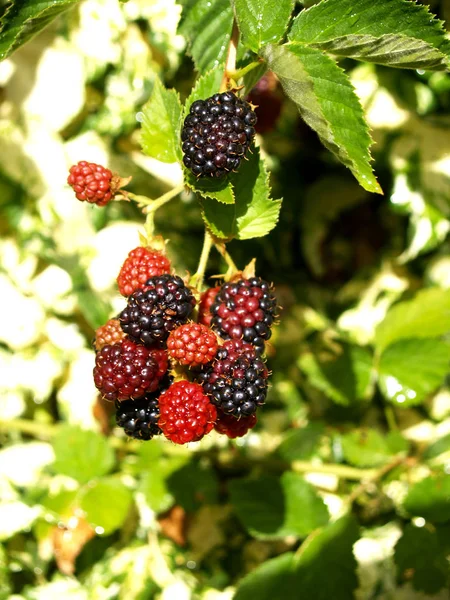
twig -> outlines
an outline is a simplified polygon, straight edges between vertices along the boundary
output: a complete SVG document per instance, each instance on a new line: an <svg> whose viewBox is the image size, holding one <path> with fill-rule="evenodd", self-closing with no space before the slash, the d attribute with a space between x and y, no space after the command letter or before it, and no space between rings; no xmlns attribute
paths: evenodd
<svg viewBox="0 0 450 600"><path fill-rule="evenodd" d="M228 270L228 274L237 273L238 269L232 258L228 252L224 243L216 242L214 242L215 247L216 249L224 259L226 263L229 268Z"/></svg>
<svg viewBox="0 0 450 600"><path fill-rule="evenodd" d="M206 228L205 231L203 246L199 261L198 267L196 272L191 279L191 284L197 288L200 292L202 286L209 256L213 241L211 235Z"/></svg>
<svg viewBox="0 0 450 600"><path fill-rule="evenodd" d="M292 470L299 473L320 473L334 475L344 479L354 480L359 481L367 479L377 474L377 469L361 469L344 465L336 464L317 464L306 461L294 461L292 464Z"/></svg>
<svg viewBox="0 0 450 600"><path fill-rule="evenodd" d="M372 476L370 476L353 490L346 500L346 502L350 507L354 501L372 485L376 482L380 481L384 476L398 466L406 461L406 457L401 455L394 458L393 460L374 472Z"/></svg>
<svg viewBox="0 0 450 600"><path fill-rule="evenodd" d="M236 68L237 49L239 41L239 31L238 26L236 20L233 20L233 26L232 31L228 48L227 56L225 64L224 75L221 83L220 90L225 92L229 79L229 73L235 72Z"/></svg>

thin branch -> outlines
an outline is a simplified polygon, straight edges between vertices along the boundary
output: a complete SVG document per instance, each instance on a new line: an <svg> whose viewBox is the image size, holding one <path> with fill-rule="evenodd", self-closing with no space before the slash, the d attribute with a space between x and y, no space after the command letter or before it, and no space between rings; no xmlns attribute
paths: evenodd
<svg viewBox="0 0 450 600"><path fill-rule="evenodd" d="M200 291L203 284L204 277L210 252L213 242L211 235L205 227L205 232L203 246L199 261L198 267L196 272L191 279L191 284L193 285Z"/></svg>

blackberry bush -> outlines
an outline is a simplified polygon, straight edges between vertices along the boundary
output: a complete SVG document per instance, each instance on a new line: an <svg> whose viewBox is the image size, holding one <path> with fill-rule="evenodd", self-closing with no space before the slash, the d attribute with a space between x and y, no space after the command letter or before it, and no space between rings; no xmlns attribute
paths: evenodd
<svg viewBox="0 0 450 600"><path fill-rule="evenodd" d="M120 313L119 318L123 330L134 342L150 346L156 343L165 341L172 330L187 321L193 309L195 302L192 292L185 285L180 277L166 274L161 276L153 277L147 280L143 289L138 290L129 297L127 307Z"/></svg>
<svg viewBox="0 0 450 600"><path fill-rule="evenodd" d="M212 177L221 178L231 171L236 171L239 167L254 139L257 117L250 104L237 96L233 91L215 94L204 100L196 100L190 107L190 113L185 119L181 135L184 165L197 177Z"/></svg>
<svg viewBox="0 0 450 600"><path fill-rule="evenodd" d="M277 308L276 299L271 286L259 277L253 277L249 279L241 279L224 284L215 298L210 310L212 315L211 327L218 332L220 336L226 339L241 339L252 344L261 354L264 350L264 342L271 337L271 328L277 315Z"/></svg>
<svg viewBox="0 0 450 600"><path fill-rule="evenodd" d="M198 377L205 393L210 397L212 402L224 413L237 417L253 415L258 407L264 404L266 398L268 385L267 381L268 372L264 362L257 354L253 346L240 340L228 340L218 350L213 364L202 371Z"/></svg>

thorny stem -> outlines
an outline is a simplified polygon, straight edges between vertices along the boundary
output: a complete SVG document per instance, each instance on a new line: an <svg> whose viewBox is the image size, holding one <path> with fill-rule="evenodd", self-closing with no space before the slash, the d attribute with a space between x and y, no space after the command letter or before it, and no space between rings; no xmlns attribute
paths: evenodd
<svg viewBox="0 0 450 600"><path fill-rule="evenodd" d="M194 285L200 292L203 283L204 277L209 256L213 241L211 235L206 228L205 231L203 246L199 261L198 267L196 272L191 279L191 284Z"/></svg>
<svg viewBox="0 0 450 600"><path fill-rule="evenodd" d="M236 64L237 50L239 39L239 31L238 26L236 20L233 20L233 26L230 41L229 43L227 56L225 66L224 75L221 84L220 91L225 91L227 88L227 84L229 80L229 74L236 70Z"/></svg>

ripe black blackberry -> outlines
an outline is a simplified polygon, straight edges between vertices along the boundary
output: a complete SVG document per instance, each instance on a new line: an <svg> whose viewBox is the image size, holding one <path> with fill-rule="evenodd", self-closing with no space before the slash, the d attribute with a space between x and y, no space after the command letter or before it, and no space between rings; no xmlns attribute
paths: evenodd
<svg viewBox="0 0 450 600"><path fill-rule="evenodd" d="M120 402L116 402L116 422L118 426L123 428L126 434L131 437L142 440L150 440L154 436L162 433L158 425L159 413L159 406L157 398L150 399L146 396L138 400L128 400Z"/></svg>
<svg viewBox="0 0 450 600"><path fill-rule="evenodd" d="M271 327L277 315L277 306L276 299L270 284L258 277L253 277L249 279L242 279L226 283L221 288L210 309L212 315L211 328L217 332L223 339L242 339L255 347L260 355L264 350L264 344L271 336Z"/></svg>
<svg viewBox="0 0 450 600"><path fill-rule="evenodd" d="M233 415L237 418L254 414L258 406L264 404L267 392L267 381L268 373L264 361L258 357L255 350L251 345L240 340L228 340L218 350L214 361L211 366L205 367L198 377L205 393L210 397L212 402L226 414Z"/></svg>
<svg viewBox="0 0 450 600"><path fill-rule="evenodd" d="M134 342L149 346L165 340L173 329L186 322L195 304L194 297L181 278L173 275L166 274L149 278L143 288L133 293L128 299L128 306L120 313L119 318L122 329Z"/></svg>
<svg viewBox="0 0 450 600"><path fill-rule="evenodd" d="M237 170L255 136L256 115L249 103L236 96L233 92L216 93L207 99L194 101L190 108L190 113L185 119L181 135L184 156L183 161L186 167L196 176L224 177L228 172Z"/></svg>

